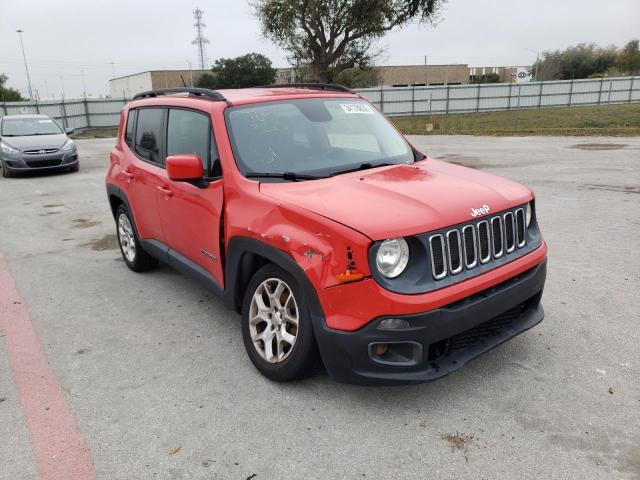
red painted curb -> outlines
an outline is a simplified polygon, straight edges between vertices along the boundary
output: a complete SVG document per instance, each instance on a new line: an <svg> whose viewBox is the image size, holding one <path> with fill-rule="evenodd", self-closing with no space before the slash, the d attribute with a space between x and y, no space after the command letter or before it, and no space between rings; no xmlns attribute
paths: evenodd
<svg viewBox="0 0 640 480"><path fill-rule="evenodd" d="M7 354L12 368L41 476L43 480L92 480L97 477L88 449L55 375L48 363L47 359L24 302L17 289L4 257L0 253L0 329L4 331Z"/></svg>

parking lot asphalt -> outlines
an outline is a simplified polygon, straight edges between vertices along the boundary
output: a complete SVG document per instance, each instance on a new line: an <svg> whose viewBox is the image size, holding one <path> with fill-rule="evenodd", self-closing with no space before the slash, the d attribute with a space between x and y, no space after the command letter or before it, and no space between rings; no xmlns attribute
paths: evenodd
<svg viewBox="0 0 640 480"><path fill-rule="evenodd" d="M252 366L242 344L239 317L201 287L165 266L145 274L130 273L121 259L102 181L114 139L78 140L81 172L0 180L0 248L44 352L85 442L98 479L340 479L344 478L445 479L640 479L640 138L499 138L430 136L409 138L433 157L480 169L522 182L536 191L539 222L549 246L548 278L543 301L547 317L539 326L481 357L455 373L432 384L403 387L359 387L337 384L322 373L301 383L277 384L264 379ZM16 373L7 333L0 329L0 480L39 479L31 412L21 404L20 372Z"/></svg>

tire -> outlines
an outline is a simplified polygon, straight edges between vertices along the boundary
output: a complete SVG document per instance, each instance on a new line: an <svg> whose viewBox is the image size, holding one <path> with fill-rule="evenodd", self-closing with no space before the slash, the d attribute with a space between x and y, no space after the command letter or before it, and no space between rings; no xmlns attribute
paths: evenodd
<svg viewBox="0 0 640 480"><path fill-rule="evenodd" d="M242 310L242 331L244 344L248 355L255 367L266 377L274 381L283 382L305 378L315 373L321 364L313 332L311 319L302 289L292 275L275 265L267 264L258 270L250 281L244 296ZM279 299L275 297L279 287L283 287ZM297 326L291 321L297 314ZM258 298L262 298L262 308L258 308L259 302Z"/></svg>
<svg viewBox="0 0 640 480"><path fill-rule="evenodd" d="M155 268L158 264L158 260L150 255L144 250L140 241L131 215L126 206L121 203L116 212L116 226L118 241L123 258L127 266L132 270L136 272L141 272Z"/></svg>
<svg viewBox="0 0 640 480"><path fill-rule="evenodd" d="M0 171L2 175L2 177L6 178L10 178L13 177L13 174L7 170L3 162L0 159Z"/></svg>

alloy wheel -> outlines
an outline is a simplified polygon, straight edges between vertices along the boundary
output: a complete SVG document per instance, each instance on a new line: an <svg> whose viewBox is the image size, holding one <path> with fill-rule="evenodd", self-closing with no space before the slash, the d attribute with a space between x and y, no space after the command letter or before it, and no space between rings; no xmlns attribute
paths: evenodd
<svg viewBox="0 0 640 480"><path fill-rule="evenodd" d="M136 251L135 236L132 227L127 215L121 214L118 219L118 235L122 251L127 260L132 264L135 260Z"/></svg>
<svg viewBox="0 0 640 480"><path fill-rule="evenodd" d="M256 350L263 359L270 363L278 363L284 361L291 353L295 344L298 332L299 316L299 311L296 300L291 289L287 283L278 278L269 278L261 283L254 292L249 311L249 329L252 342Z"/></svg>

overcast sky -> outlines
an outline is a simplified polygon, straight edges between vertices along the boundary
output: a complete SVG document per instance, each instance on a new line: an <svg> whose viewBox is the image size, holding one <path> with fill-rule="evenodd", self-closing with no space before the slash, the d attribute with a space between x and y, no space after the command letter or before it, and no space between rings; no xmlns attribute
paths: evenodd
<svg viewBox="0 0 640 480"><path fill-rule="evenodd" d="M108 80L112 75L112 62L116 77L152 69L187 69L189 60L197 67L197 50L191 42L195 36L192 11L197 5L204 10L205 32L210 41L207 50L209 60L255 52L267 55L277 67L287 66L286 54L261 37L259 27L246 0L194 0L190 2L163 0L0 0L0 70L9 76L9 85L27 94L27 81L16 28L24 29L24 42L33 88L38 90L41 98L59 97L63 87L67 98L80 96L83 91L83 70L87 93L95 97L108 94ZM640 0L448 0L437 27L413 25L387 35L380 44L387 50L379 64L422 64L426 55L432 64L467 63L472 66L529 65L535 60L535 51L557 49L583 42L622 45L631 39L640 37Z"/></svg>

